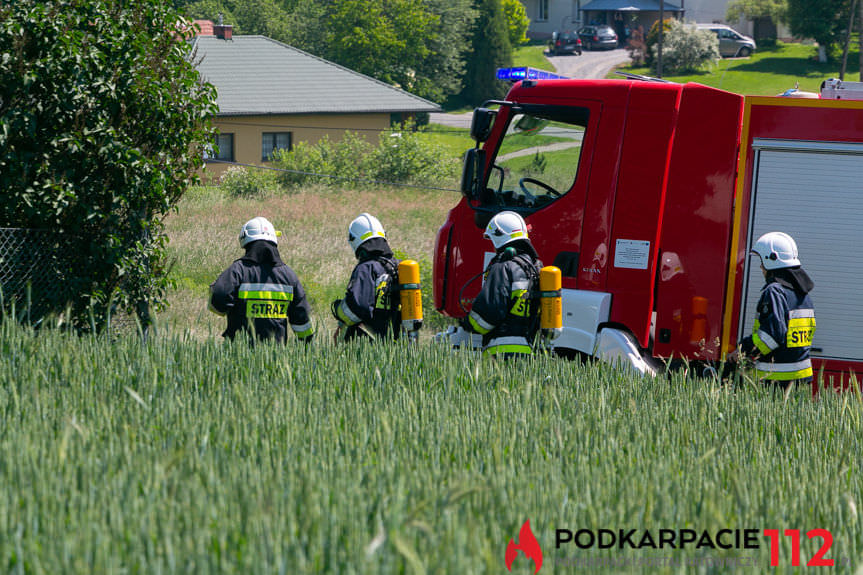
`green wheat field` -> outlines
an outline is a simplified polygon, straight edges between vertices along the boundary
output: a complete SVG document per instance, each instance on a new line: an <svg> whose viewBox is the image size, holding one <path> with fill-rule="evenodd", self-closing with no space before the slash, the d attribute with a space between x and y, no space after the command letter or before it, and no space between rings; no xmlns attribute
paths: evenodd
<svg viewBox="0 0 863 575"><path fill-rule="evenodd" d="M743 558L755 565L739 572L802 572L822 541L805 537L809 529L828 529L834 537L826 557L837 561L836 572L859 573L863 558L861 447L863 407L859 393L825 393L815 400L803 389L785 396L757 387L745 377L733 382L688 378L684 372L643 379L605 365L538 356L526 361L502 362L445 349L426 334L419 344L332 345L326 303L344 287L353 262L343 231L361 209L380 215L395 247L422 261L430 261L434 232L458 196L447 192L297 194L254 201L225 198L206 190L189 195L169 222L177 283L171 306L145 344L132 330L117 335L80 337L49 326L36 333L5 321L0 331L0 573L185 573L506 574L505 549L527 519L543 551L541 573L618 572L713 573L734 571L719 560ZM205 312L207 284L240 253L235 234L246 218L266 214L283 230L282 254L308 284L321 336L310 346L225 344L218 335L222 320ZM780 541L778 568L772 567L769 539L760 534L758 549L579 549L572 544L556 549L556 529L691 529L715 533L722 529L801 529L801 567L792 566L790 538ZM579 568L565 562L574 559L679 559L677 566ZM519 552L511 573L534 573L535 564ZM305 244L290 223L301 222L317 241Z"/></svg>

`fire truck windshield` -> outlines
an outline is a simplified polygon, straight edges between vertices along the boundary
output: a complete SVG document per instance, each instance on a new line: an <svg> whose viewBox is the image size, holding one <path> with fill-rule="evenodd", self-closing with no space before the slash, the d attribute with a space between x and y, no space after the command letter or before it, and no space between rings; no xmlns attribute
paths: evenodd
<svg viewBox="0 0 863 575"><path fill-rule="evenodd" d="M546 107L532 106L530 111L523 106L511 117L506 131L497 148L496 157L488 175L487 185L480 195L478 208L484 207L495 209L502 207L515 208L519 211L530 211L541 208L568 193L572 188L576 179L581 150L581 145L587 123L587 110L578 108Z"/></svg>

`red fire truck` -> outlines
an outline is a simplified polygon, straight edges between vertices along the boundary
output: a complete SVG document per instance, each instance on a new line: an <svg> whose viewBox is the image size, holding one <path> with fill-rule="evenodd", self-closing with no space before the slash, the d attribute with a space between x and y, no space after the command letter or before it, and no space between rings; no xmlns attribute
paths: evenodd
<svg viewBox="0 0 863 575"><path fill-rule="evenodd" d="M863 100L859 84L824 82L821 95L788 91L784 97L743 96L692 83L679 84L649 79L605 80L524 80L515 84L504 101L489 102L474 112L471 134L478 144L465 154L461 199L437 234L434 261L434 297L437 310L454 318L464 317L481 286L481 272L494 253L491 243L481 238L487 221L500 210L514 210L526 218L531 238L545 265L553 264L563 270L563 332L554 345L560 355L583 354L626 363L642 372L654 372L680 359L699 366L716 365L750 331L762 281L759 265L748 257L750 246L761 233L781 230L795 237L803 265L816 284L813 294L818 324L812 348L814 368L823 374L823 385L847 386L852 373L863 374ZM448 332L454 344L471 340L459 328Z"/></svg>

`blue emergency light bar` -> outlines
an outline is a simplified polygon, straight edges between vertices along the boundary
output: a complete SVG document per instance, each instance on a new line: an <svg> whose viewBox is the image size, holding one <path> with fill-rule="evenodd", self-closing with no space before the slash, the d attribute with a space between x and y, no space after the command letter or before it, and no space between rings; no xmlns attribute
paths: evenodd
<svg viewBox="0 0 863 575"><path fill-rule="evenodd" d="M567 77L556 74L543 70L527 67L512 67L510 68L501 68L497 69L496 77L499 80L514 82L525 80L556 79L567 79Z"/></svg>

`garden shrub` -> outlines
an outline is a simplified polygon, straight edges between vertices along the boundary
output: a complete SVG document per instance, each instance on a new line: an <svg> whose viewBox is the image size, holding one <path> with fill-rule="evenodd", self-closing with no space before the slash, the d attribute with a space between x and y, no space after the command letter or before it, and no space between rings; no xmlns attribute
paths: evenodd
<svg viewBox="0 0 863 575"><path fill-rule="evenodd" d="M219 180L220 185L229 195L237 197L254 197L263 195L269 192L277 191L279 186L275 172L269 170L257 168L248 169L241 166L230 166L221 176Z"/></svg>
<svg viewBox="0 0 863 575"><path fill-rule="evenodd" d="M693 25L674 20L663 39L663 70L670 73L679 73L696 71L704 65L720 58L718 37L711 30L699 30ZM653 45L655 66L659 46Z"/></svg>

